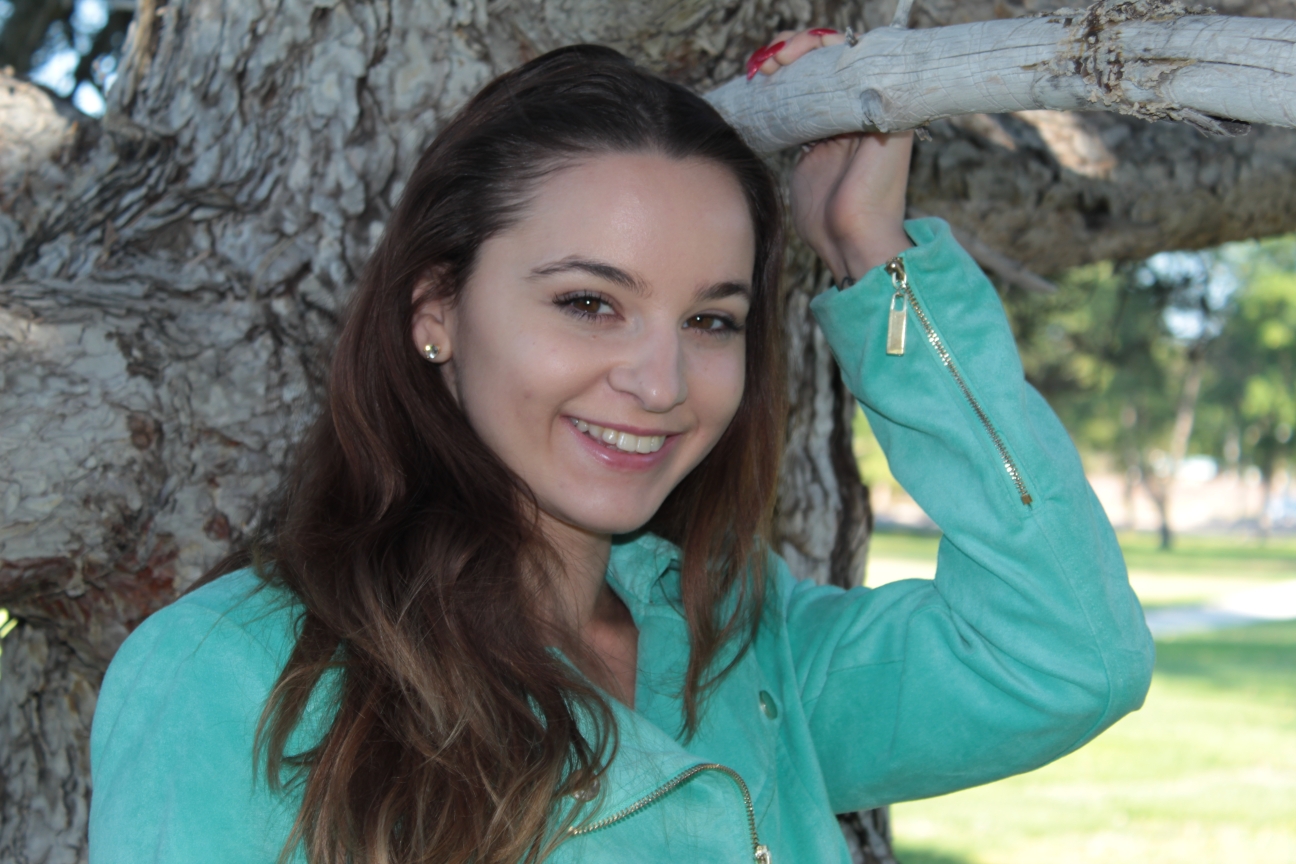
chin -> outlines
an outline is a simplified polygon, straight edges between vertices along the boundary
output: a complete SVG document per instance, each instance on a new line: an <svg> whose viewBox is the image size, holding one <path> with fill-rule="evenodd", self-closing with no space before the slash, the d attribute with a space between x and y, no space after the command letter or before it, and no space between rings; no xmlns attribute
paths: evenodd
<svg viewBox="0 0 1296 864"><path fill-rule="evenodd" d="M564 521L584 531L595 534L612 535L628 534L640 530L653 518L662 503L658 501L649 510L641 503L631 506L618 507L614 506L596 507L563 508L556 512L561 512Z"/></svg>
<svg viewBox="0 0 1296 864"><path fill-rule="evenodd" d="M655 515L655 511L651 513L638 515L617 519L610 519L605 515L596 520L577 522L583 529L592 533L612 535L620 535L633 533L643 528L651 519Z"/></svg>

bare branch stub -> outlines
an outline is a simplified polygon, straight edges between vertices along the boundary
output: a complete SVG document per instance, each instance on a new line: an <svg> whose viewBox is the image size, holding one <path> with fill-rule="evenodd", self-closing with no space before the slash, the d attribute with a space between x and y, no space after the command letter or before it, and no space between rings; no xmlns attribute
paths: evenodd
<svg viewBox="0 0 1296 864"><path fill-rule="evenodd" d="M890 26L903 29L908 29L911 18L915 0L898 0L896 8Z"/></svg>

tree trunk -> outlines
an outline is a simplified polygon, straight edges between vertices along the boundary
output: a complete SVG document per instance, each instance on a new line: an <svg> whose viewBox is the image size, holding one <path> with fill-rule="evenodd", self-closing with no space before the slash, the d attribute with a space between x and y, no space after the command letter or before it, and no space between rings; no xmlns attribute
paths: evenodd
<svg viewBox="0 0 1296 864"><path fill-rule="evenodd" d="M1146 464L1140 475L1157 511L1159 526L1159 549L1166 551L1172 549L1173 541L1170 512L1171 502L1170 498L1173 486L1173 476L1161 476Z"/></svg>
<svg viewBox="0 0 1296 864"><path fill-rule="evenodd" d="M491 77L550 48L578 41L601 42L703 92L736 75L749 52L775 30L812 24L867 29L890 22L895 1L649 0L632 4L571 0L487 5L487 0L377 0L367 3L248 0L141 0L103 123L71 113L28 84L0 81L0 429L0 601L20 622L6 640L0 684L0 862L85 861L88 727L99 679L120 642L144 617L170 600L253 528L294 440L313 415L321 383L320 351L326 349L341 305L422 147L457 107ZM1172 156L1138 143L1146 127L1095 127L1118 163L1106 180L1068 169L1028 122L1008 118L1006 141L945 122L917 155L914 202L1040 273L1103 253L1153 251L1175 237L1206 241L1292 227L1296 166L1290 136L1258 134L1222 145L1177 140ZM792 407L777 521L779 546L799 576L849 585L859 577L869 529L868 504L850 453L850 400L807 311L808 298L828 278L806 249L792 246L785 305ZM1038 2L931 0L912 12L917 23L978 8L986 17L1039 10ZM861 861L887 861L885 818L877 813L846 820ZM1244 214L1221 229L1214 226L1231 206ZM1151 188L1159 200L1137 205L1138 188ZM1140 164L1151 163L1153 178L1141 187ZM1152 224L1165 213L1177 216L1168 230Z"/></svg>
<svg viewBox="0 0 1296 864"><path fill-rule="evenodd" d="M1169 473L1162 481L1160 496L1157 500L1161 523L1160 532L1160 549L1169 550L1173 543L1173 532L1171 518L1173 489L1177 481L1179 470L1186 456L1195 420L1195 414L1205 370L1205 342L1200 342L1190 347L1187 353L1188 362L1171 432L1169 447Z"/></svg>
<svg viewBox="0 0 1296 864"><path fill-rule="evenodd" d="M1296 230L1296 134L1292 130L1255 126L1247 136L1214 140L1178 123L1152 123L1108 113L1061 114L1071 119L1071 146L1045 138L1032 117L982 115L943 121L931 125L932 142L919 145L911 178L910 206L948 219L956 228L1037 273L1052 274L1077 265L1104 260L1140 260L1167 249L1193 249ZM1105 160L1083 160L1073 154L1082 147L1105 150Z"/></svg>
<svg viewBox="0 0 1296 864"><path fill-rule="evenodd" d="M21 624L5 638L0 679L0 739L3 743L3 784L0 791L0 861L69 864L85 860L85 838L90 794L87 742L101 671L84 662L70 647L42 628Z"/></svg>
<svg viewBox="0 0 1296 864"><path fill-rule="evenodd" d="M849 588L861 584L872 518L866 487L862 484L852 450L851 426L855 405L843 382L821 331L815 326L809 308L810 300L831 283L831 275L803 243L791 244L785 269L786 298L784 308L790 410L775 524L778 550L797 576Z"/></svg>

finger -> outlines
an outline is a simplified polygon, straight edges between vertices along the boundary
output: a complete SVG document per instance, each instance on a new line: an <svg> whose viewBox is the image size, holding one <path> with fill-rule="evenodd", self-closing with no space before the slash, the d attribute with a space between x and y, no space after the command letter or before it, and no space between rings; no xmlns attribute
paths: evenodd
<svg viewBox="0 0 1296 864"><path fill-rule="evenodd" d="M819 164L828 161L839 163L847 162L863 133L847 133L842 135L807 142L801 145L801 151L798 157L798 163L807 162L814 164Z"/></svg>
<svg viewBox="0 0 1296 864"><path fill-rule="evenodd" d="M831 28L816 28L805 31L782 31L775 35L770 43L754 52L747 64L747 76L749 81L758 71L768 75L789 64L814 49L830 45L840 44L845 41L845 37Z"/></svg>
<svg viewBox="0 0 1296 864"><path fill-rule="evenodd" d="M832 28L817 28L795 34L787 40L787 44L783 50L777 53L776 59L784 65L788 65L796 59L817 48L845 43L845 36ZM785 55L792 58L785 60Z"/></svg>
<svg viewBox="0 0 1296 864"><path fill-rule="evenodd" d="M754 51L746 63L746 76L749 81L766 65L770 57L783 48L788 40L797 35L792 31L782 31L773 38L770 42ZM768 73L778 68L776 64L769 68Z"/></svg>
<svg viewBox="0 0 1296 864"><path fill-rule="evenodd" d="M811 31L803 31L786 40L784 46L770 58L782 66L789 65L811 51L822 46L822 33L815 33Z"/></svg>

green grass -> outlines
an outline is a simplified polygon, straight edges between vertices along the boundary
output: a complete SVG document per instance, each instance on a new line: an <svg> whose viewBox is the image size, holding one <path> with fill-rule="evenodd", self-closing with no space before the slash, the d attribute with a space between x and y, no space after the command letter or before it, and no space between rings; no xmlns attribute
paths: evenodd
<svg viewBox="0 0 1296 864"><path fill-rule="evenodd" d="M1144 709L1126 718L1079 752L1030 774L935 799L894 807L898 857L905 864L1296 864L1296 622L1258 625L1160 641L1153 686ZM1296 576L1296 538L1272 539L1266 543L1243 537L1181 537L1171 552L1158 551L1156 535L1127 533L1119 537L1136 586L1147 605L1206 601L1225 593ZM939 534L884 531L874 535L870 554L884 574L886 561L898 562L903 576L916 565L935 564Z"/></svg>
<svg viewBox="0 0 1296 864"><path fill-rule="evenodd" d="M9 634L16 625L17 621L11 618L7 609L0 608L0 641Z"/></svg>
<svg viewBox="0 0 1296 864"><path fill-rule="evenodd" d="M1234 535L1218 536L1179 536L1171 550L1159 550L1157 534L1146 532L1121 532L1118 537L1130 570L1195 574L1225 575L1230 573L1267 574L1296 578L1296 537L1272 537L1267 540ZM878 557L935 560L940 537L939 532L887 528L876 531L872 538L870 554Z"/></svg>
<svg viewBox="0 0 1296 864"><path fill-rule="evenodd" d="M1210 579L1212 583L1226 583L1231 579L1251 583L1240 587L1252 587L1259 581L1296 578L1296 537L1271 538L1267 541L1245 536L1185 536L1177 538L1174 548L1164 552L1157 548L1158 536L1148 533L1122 532L1118 536L1129 570L1141 577L1174 576L1189 579ZM939 532L887 528L876 532L871 539L870 558L930 562L934 565L940 538ZM1204 600L1212 592L1208 590L1200 598L1186 590L1185 602Z"/></svg>
<svg viewBox="0 0 1296 864"><path fill-rule="evenodd" d="M901 854L903 858L900 864L971 864L970 859L963 856L930 849L901 847Z"/></svg>
<svg viewBox="0 0 1296 864"><path fill-rule="evenodd" d="M937 532L891 529L875 531L870 540L869 556L874 557L928 561L935 562L941 534Z"/></svg>
<svg viewBox="0 0 1296 864"><path fill-rule="evenodd" d="M1176 538L1172 549L1163 551L1158 548L1158 537L1151 533L1124 532L1118 536L1130 570L1207 574L1216 575L1244 574L1250 576L1270 575L1296 577L1296 537L1272 537L1266 540L1248 537L1226 536L1181 536Z"/></svg>
<svg viewBox="0 0 1296 864"><path fill-rule="evenodd" d="M1144 709L1124 719L1087 747L1036 772L939 798L899 805L893 810L900 864L1224 864L1293 864L1296 860L1296 622L1265 624L1160 642L1153 686Z"/></svg>

